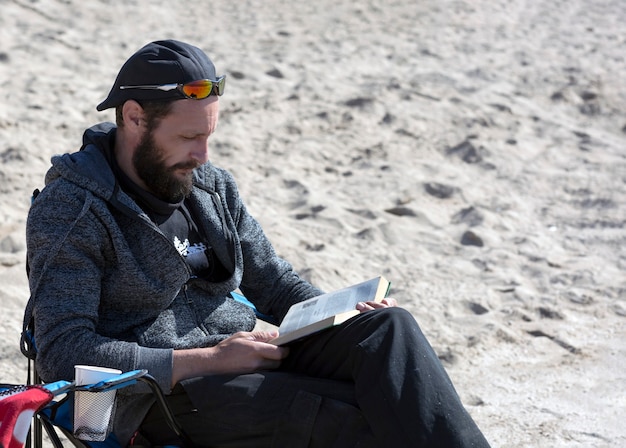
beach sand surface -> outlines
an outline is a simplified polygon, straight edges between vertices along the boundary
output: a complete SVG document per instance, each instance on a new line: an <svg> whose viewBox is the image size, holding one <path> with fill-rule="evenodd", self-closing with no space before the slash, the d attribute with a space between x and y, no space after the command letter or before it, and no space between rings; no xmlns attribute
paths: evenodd
<svg viewBox="0 0 626 448"><path fill-rule="evenodd" d="M227 79L218 129L210 141L212 162L233 172L251 212L260 220L276 249L308 280L329 291L382 274L392 282L392 295L414 315L443 362L468 409L494 447L626 447L626 26L626 4L623 0L517 1L383 0L294 2L284 0L217 2L195 5L180 1L129 2L62 0L0 0L0 304L0 382L25 382L27 362L18 349L23 309L27 300L25 225L32 190L42 186L51 155L78 150L83 130L99 121L114 121L113 111L98 113L94 108L107 94L123 61L146 42L170 37L203 47Z"/></svg>

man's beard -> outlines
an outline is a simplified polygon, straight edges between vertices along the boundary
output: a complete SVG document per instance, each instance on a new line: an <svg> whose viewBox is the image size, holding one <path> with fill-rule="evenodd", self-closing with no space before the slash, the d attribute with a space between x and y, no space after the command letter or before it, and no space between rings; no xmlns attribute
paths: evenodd
<svg viewBox="0 0 626 448"><path fill-rule="evenodd" d="M193 184L193 175L191 172L182 178L176 176L175 171L181 169L194 169L201 165L197 162L193 161L176 164L170 167L166 166L163 161L163 150L156 145L152 133L148 131L145 133L135 151L133 158L133 165L138 175L152 193L159 198L170 203L175 203L179 202L190 194Z"/></svg>

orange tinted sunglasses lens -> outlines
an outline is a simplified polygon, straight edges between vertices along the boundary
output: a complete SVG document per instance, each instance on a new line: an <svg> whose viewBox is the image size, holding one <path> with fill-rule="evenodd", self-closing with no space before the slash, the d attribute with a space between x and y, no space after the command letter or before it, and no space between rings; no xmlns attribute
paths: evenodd
<svg viewBox="0 0 626 448"><path fill-rule="evenodd" d="M224 93L225 77L223 76L216 81L207 80L207 79L190 82L182 85L181 89L185 96L194 99L204 99L211 95L216 95L220 96Z"/></svg>

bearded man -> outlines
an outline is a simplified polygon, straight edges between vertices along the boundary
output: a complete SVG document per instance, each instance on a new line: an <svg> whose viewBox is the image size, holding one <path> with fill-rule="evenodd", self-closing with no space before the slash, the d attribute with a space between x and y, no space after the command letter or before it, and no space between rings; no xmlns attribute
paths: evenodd
<svg viewBox="0 0 626 448"><path fill-rule="evenodd" d="M220 96L224 93L225 76L217 76L213 63L198 47L170 40L153 42L140 49L123 65L108 96L96 109L116 108L116 124L104 123L86 130L81 151L54 157L42 192L33 201L27 224L27 246L31 295L25 314L24 327L34 329L37 350L36 367L45 381L72 380L75 365L91 365L126 370L146 369L157 380L181 426L196 446L268 447L433 446L442 447L489 446L461 402L443 367L413 318L391 298L379 303L361 302L357 307L361 313L339 326L283 347L268 343L277 333L255 330L255 312L230 297L239 288L261 312L282 319L291 305L323 293L300 277L288 262L279 257L240 197L233 176L209 162L209 141L217 126ZM124 447L131 441L145 445L179 445L182 441L167 427L154 404L154 397L135 386L119 390L112 432Z"/></svg>

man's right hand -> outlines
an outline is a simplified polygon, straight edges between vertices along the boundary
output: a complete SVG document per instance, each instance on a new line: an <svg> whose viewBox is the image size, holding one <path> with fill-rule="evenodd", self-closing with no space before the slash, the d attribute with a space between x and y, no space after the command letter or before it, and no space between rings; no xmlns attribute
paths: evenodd
<svg viewBox="0 0 626 448"><path fill-rule="evenodd" d="M278 368L282 359L288 355L288 348L276 346L267 342L278 336L277 332L259 331L252 332L238 332L212 347L181 350L174 350L172 377L172 387L181 380L211 374L224 374L229 373L240 374Z"/></svg>

